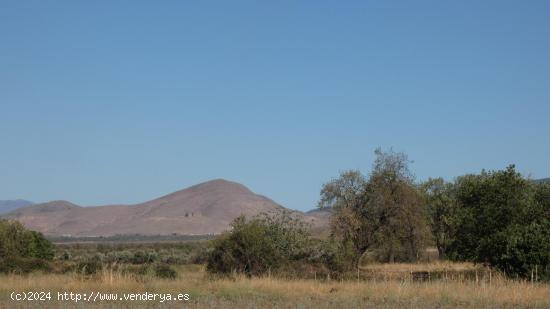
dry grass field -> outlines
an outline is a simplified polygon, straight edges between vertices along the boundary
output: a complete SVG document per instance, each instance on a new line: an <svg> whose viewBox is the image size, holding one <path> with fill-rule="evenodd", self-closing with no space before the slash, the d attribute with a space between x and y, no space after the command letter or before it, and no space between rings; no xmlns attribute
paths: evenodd
<svg viewBox="0 0 550 309"><path fill-rule="evenodd" d="M84 277L74 274L58 274L0 275L0 308L7 308L219 308L424 308L550 308L550 285L546 284L508 280L496 275L492 276L490 281L481 278L477 281L457 277L453 279L439 279L420 282L389 276L390 273L410 273L411 269L436 271L442 269L472 269L470 264L444 264L413 265L405 264L377 265L361 270L362 274L366 271L377 271L379 275L370 279L352 280L289 280L273 278L253 278L239 277L222 279L210 277L200 265L178 267L178 278L174 280L151 278L106 271L91 277ZM115 301L57 301L57 292L66 292L87 293L118 293L119 297L124 293L189 293L190 301L174 301L170 302L121 300ZM14 291L51 291L52 301L11 301L10 294Z"/></svg>

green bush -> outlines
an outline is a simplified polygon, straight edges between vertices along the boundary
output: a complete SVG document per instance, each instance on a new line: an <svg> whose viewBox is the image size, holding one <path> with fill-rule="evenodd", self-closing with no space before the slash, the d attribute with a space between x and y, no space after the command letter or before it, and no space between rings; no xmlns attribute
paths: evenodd
<svg viewBox="0 0 550 309"><path fill-rule="evenodd" d="M312 262L322 264L332 273L342 273L350 269L350 266L356 266L349 263L349 261L353 259L355 254L352 242L343 242L337 241L333 238L328 238L330 239L320 241L316 246L315 253L310 259Z"/></svg>
<svg viewBox="0 0 550 309"><path fill-rule="evenodd" d="M140 250L135 252L131 261L134 264L142 264L151 263L157 260L158 256L158 254L154 251L144 251Z"/></svg>
<svg viewBox="0 0 550 309"><path fill-rule="evenodd" d="M51 268L47 260L52 260L54 256L54 248L51 242L44 238L42 234L34 231L26 230L20 222L12 221L0 220L0 272L5 273L18 273L23 274L35 271L51 271Z"/></svg>
<svg viewBox="0 0 550 309"><path fill-rule="evenodd" d="M274 217L263 216L255 218L247 222L244 217L238 217L232 224L232 231L221 236L212 242L212 249L207 260L207 271L220 274L241 273L251 276L266 274L294 261L306 261L311 254L311 250L308 229L301 221L292 218L290 214L286 212Z"/></svg>
<svg viewBox="0 0 550 309"><path fill-rule="evenodd" d="M154 272L155 276L159 278L170 279L174 279L177 277L177 273L175 269L174 269L170 266L166 264L158 264L154 266Z"/></svg>
<svg viewBox="0 0 550 309"><path fill-rule="evenodd" d="M89 260L82 261L77 264L75 268L75 271L80 274L85 275L92 275L97 273L103 269L103 267L102 262L97 259L87 259Z"/></svg>
<svg viewBox="0 0 550 309"><path fill-rule="evenodd" d="M0 259L0 273L11 273L24 274L36 271L50 272L52 269L48 262L42 259L32 258L11 257L8 257Z"/></svg>

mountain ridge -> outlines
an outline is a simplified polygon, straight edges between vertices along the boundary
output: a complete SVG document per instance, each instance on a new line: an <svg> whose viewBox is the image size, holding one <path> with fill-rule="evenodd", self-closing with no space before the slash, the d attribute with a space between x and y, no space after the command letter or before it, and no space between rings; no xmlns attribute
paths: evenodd
<svg viewBox="0 0 550 309"><path fill-rule="evenodd" d="M33 202L22 199L18 199L14 200L0 200L0 215L4 213L7 213L17 209L25 207L34 204Z"/></svg>
<svg viewBox="0 0 550 309"><path fill-rule="evenodd" d="M314 226L325 226L326 217L322 216L309 215L302 212L288 209L266 197L255 193L242 184L222 179L214 179L174 192L146 202L130 205L112 205L83 207L67 201L53 201L20 208L2 216L5 218L20 221L27 227L52 236L106 236L132 234L151 235L169 235L173 234L192 235L218 234L229 229L231 221L240 215L251 217L262 213L273 214L288 211L294 216L310 223Z"/></svg>

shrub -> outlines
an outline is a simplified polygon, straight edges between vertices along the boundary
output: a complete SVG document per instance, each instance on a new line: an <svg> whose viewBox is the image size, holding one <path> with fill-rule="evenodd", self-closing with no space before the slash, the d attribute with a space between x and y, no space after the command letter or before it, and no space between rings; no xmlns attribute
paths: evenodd
<svg viewBox="0 0 550 309"><path fill-rule="evenodd" d="M76 266L75 269L77 273L84 275L92 275L97 273L103 269L103 266L100 260L93 258L79 262Z"/></svg>
<svg viewBox="0 0 550 309"><path fill-rule="evenodd" d="M355 253L352 242L340 242L332 238L318 242L316 249L316 255L312 256L311 261L325 265L328 270L333 273L341 273L350 269L350 266L356 266L349 263L350 260L352 260Z"/></svg>
<svg viewBox="0 0 550 309"><path fill-rule="evenodd" d="M175 279L177 276L177 272L171 266L161 263L163 264L158 264L154 266L154 272L155 276L159 278L170 279Z"/></svg>
<svg viewBox="0 0 550 309"><path fill-rule="evenodd" d="M242 216L234 220L232 224L232 231L223 235L214 241L207 262L207 271L220 274L229 274L233 272L242 273L250 276L255 275L261 275L276 270L282 266L293 261L305 261L311 254L311 249L308 230L304 223L291 217L290 213L286 212L274 217L263 216L255 218L247 222Z"/></svg>
<svg viewBox="0 0 550 309"><path fill-rule="evenodd" d="M155 261L158 257L157 253L153 251L141 251L141 250L135 252L131 261L134 264L142 264L151 263Z"/></svg>
<svg viewBox="0 0 550 309"><path fill-rule="evenodd" d="M13 221L0 220L0 258L12 257L29 258L35 258L49 260L53 259L54 255L54 248L52 243L44 237L41 233L28 230L19 222Z"/></svg>
<svg viewBox="0 0 550 309"><path fill-rule="evenodd" d="M0 259L0 273L11 273L24 274L29 273L35 271L42 271L47 272L51 271L51 267L48 262L42 259L32 258L10 257Z"/></svg>

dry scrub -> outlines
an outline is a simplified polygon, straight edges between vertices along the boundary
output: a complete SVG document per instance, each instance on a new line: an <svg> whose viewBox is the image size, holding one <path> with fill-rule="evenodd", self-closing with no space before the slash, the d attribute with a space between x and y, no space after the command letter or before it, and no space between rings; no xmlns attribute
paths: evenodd
<svg viewBox="0 0 550 309"><path fill-rule="evenodd" d="M348 308L353 307L386 308L404 307L409 308L454 308L458 307L505 308L527 307L532 308L550 308L550 285L544 284L508 280L495 276L490 283L486 281L468 281L436 280L429 282L413 282L405 280L353 280L347 281L329 280L285 280L273 278L251 278L241 277L218 279L209 277L200 266L187 266L178 268L179 274L177 280L165 280L106 271L91 278L86 278L72 274L32 274L27 276L11 275L0 275L0 308L71 308L75 307L102 308L135 307L148 308L159 307L168 308L172 306L181 308L182 303L161 304L157 302L122 302L112 303L106 302L93 304L50 301L46 303L17 303L9 300L9 291L74 291L87 292L91 291L110 292L156 292L189 293L192 299L185 304L192 308L219 308L223 307L246 308ZM422 267L401 264L372 266L389 271L417 269ZM466 265L455 264L446 266L455 268L470 267Z"/></svg>

